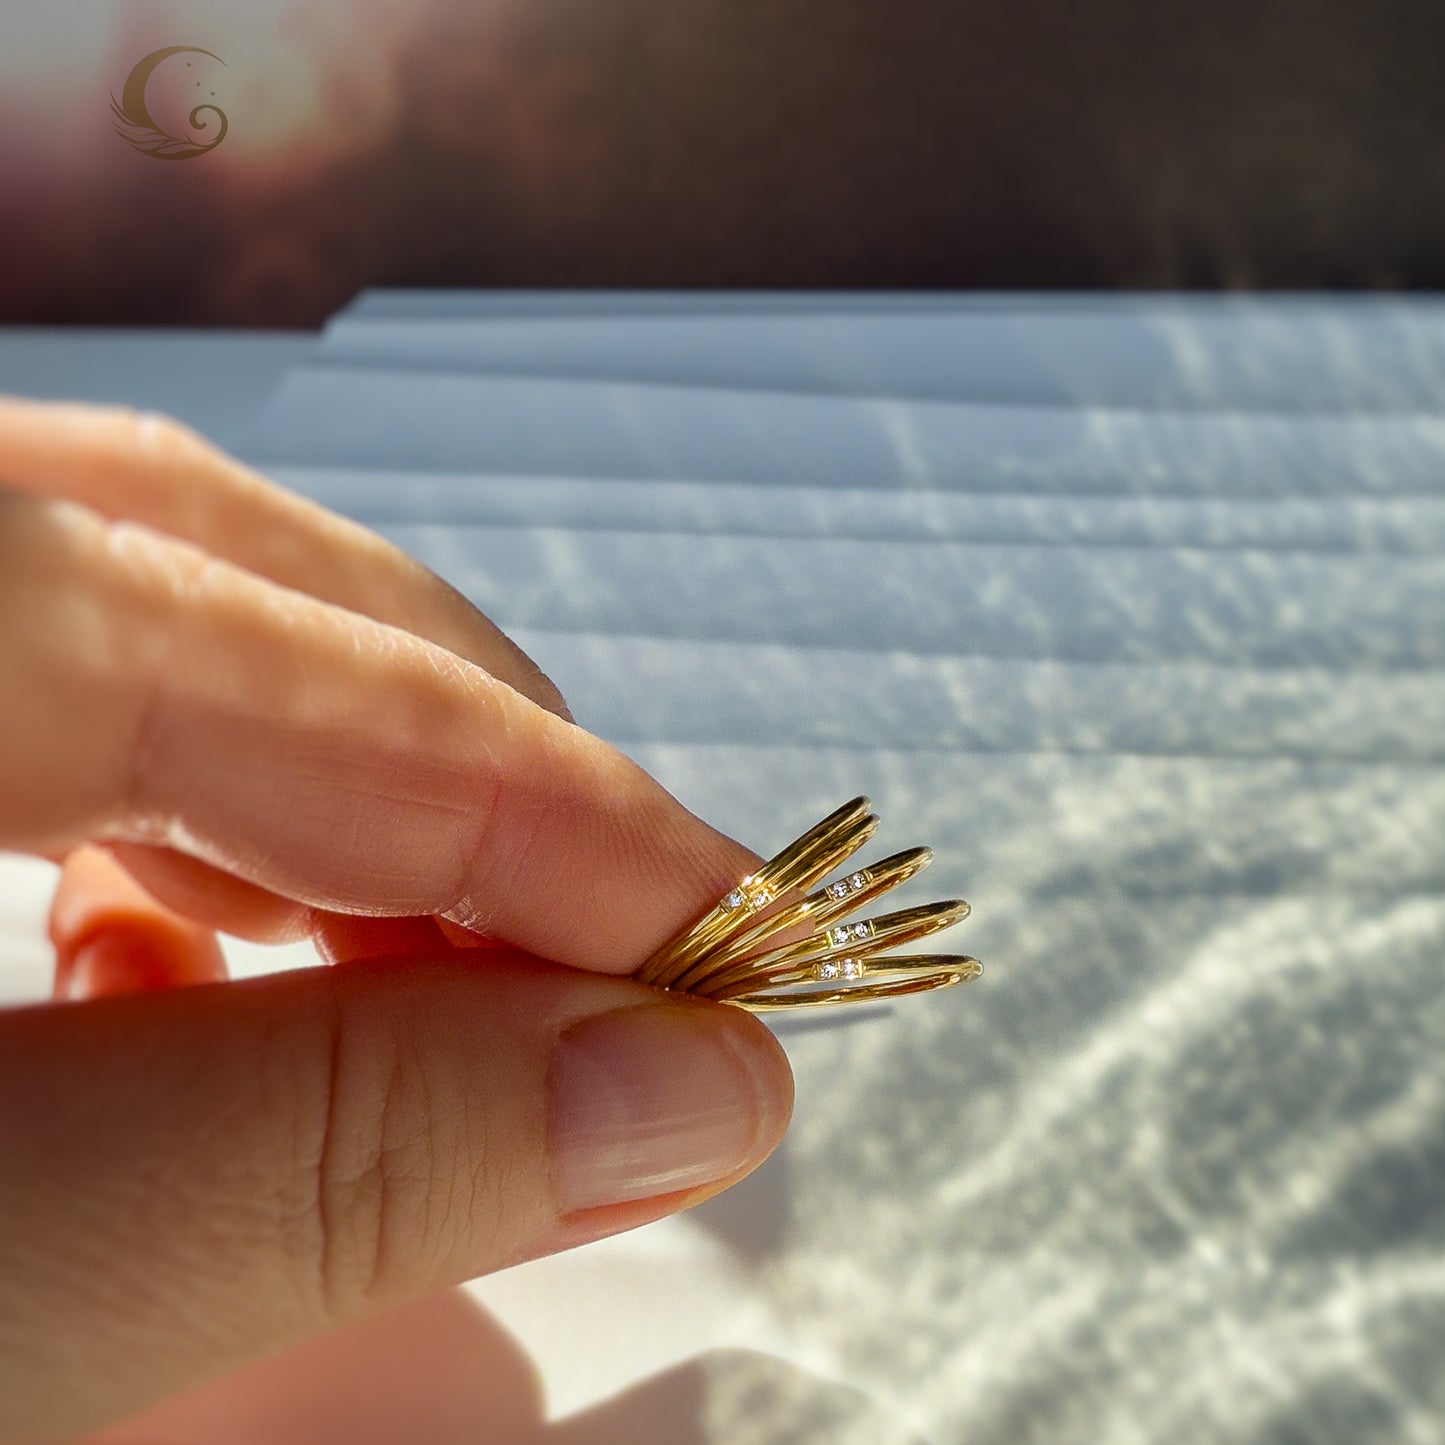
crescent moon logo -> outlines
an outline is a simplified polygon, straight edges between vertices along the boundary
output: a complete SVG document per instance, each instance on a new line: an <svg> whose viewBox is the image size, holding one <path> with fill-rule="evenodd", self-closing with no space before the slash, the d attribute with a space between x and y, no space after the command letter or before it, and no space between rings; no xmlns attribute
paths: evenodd
<svg viewBox="0 0 1445 1445"><path fill-rule="evenodd" d="M114 128L121 137L142 153L158 159L187 159L202 155L216 148L227 135L229 118L217 106L206 104L196 106L189 112L188 121L193 130L205 131L210 123L202 115L209 111L219 118L219 128L214 137L201 144L190 138L171 135L157 124L148 109L145 92L148 81L157 67L171 56L182 53L202 54L225 64L213 53L197 47L172 46L156 50L141 59L128 75L119 101L111 94L111 109L116 121Z"/></svg>

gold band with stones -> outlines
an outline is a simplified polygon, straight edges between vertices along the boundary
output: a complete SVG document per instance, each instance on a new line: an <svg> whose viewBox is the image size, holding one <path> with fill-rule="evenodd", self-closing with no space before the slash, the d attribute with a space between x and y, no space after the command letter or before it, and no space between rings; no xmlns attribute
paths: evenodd
<svg viewBox="0 0 1445 1445"><path fill-rule="evenodd" d="M969 904L954 899L845 924L838 920L915 875L932 860L928 848L914 848L851 872L791 903L787 898L820 883L870 839L880 824L866 797L858 797L832 813L743 880L696 921L658 948L634 974L642 982L759 1011L858 1001L878 1001L947 986L980 976L983 966L969 956L936 954L888 956L881 951L950 927L968 915Z"/></svg>
<svg viewBox="0 0 1445 1445"><path fill-rule="evenodd" d="M744 931L750 917L789 891L809 888L861 847L876 831L880 820L870 813L867 797L859 797L835 811L742 881L697 922L656 951L636 972L637 979L667 988L696 959L724 945Z"/></svg>
<svg viewBox="0 0 1445 1445"><path fill-rule="evenodd" d="M940 989L978 977L982 974L982 966L975 958L957 957L952 960L953 966L935 969L921 968L916 971L899 971L900 976L883 982L846 984L829 990L795 991L775 994L762 992L721 1000L755 1012L823 1006L841 1003L874 1002ZM935 955L930 957L941 963L951 956Z"/></svg>

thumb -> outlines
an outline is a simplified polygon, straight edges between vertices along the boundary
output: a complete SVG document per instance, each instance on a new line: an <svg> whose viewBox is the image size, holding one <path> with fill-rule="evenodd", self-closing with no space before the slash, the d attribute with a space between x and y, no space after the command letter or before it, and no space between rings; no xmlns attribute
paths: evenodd
<svg viewBox="0 0 1445 1445"><path fill-rule="evenodd" d="M744 1012L499 949L440 957L394 956L255 979L0 1013L0 1436L9 1443L64 1440L309 1335L434 1288L636 1225L700 1201L749 1172L778 1142L791 1108L791 1082L783 1053L763 1026Z"/></svg>

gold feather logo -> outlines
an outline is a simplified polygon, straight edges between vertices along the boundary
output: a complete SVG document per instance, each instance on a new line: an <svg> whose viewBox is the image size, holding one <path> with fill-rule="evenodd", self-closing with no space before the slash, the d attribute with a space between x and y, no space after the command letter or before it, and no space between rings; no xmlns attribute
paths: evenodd
<svg viewBox="0 0 1445 1445"><path fill-rule="evenodd" d="M145 94L148 81L156 68L171 56L182 53L202 54L225 64L213 53L197 47L173 46L156 50L140 60L127 77L120 101L111 93L111 109L116 121L114 128L121 137L142 153L158 159L189 159L205 154L220 144L228 132L228 117L218 106L202 103L191 110L188 117L189 125L196 131L206 131L210 125L202 113L211 111L220 121L216 135L202 144L188 137L174 136L159 126L149 112Z"/></svg>

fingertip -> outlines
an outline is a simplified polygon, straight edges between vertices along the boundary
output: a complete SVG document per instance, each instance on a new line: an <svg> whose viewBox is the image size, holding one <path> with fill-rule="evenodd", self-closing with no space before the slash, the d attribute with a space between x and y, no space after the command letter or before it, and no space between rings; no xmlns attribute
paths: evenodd
<svg viewBox="0 0 1445 1445"><path fill-rule="evenodd" d="M736 1007L679 999L676 1008L693 1010L681 1034L677 1012L639 1009L633 1019L655 1034L659 1026L674 1036L668 1044L644 1043L641 1056L625 1045L636 1087L638 1065L647 1081L619 1119L615 1077L606 1081L614 1117L599 1125L600 1104L592 1100L593 1128L606 1159L601 1168L584 1162L580 1181L575 1173L579 1161L567 1159L569 1141L557 1135L559 1074L575 1064L559 1058L553 1070L554 1186L558 1191L559 1214L553 1230L539 1248L513 1262L567 1249L623 1232L694 1207L738 1184L772 1155L786 1134L794 1104L794 1081L787 1057L774 1035L758 1019ZM596 1201L597 1192L636 1195ZM658 1095L658 1070L672 1072Z"/></svg>
<svg viewBox="0 0 1445 1445"><path fill-rule="evenodd" d="M227 978L225 959L214 932L172 912L146 892L104 849L88 845L73 850L65 857L48 918L48 932L56 952L54 995L58 999L80 999L217 981Z"/></svg>
<svg viewBox="0 0 1445 1445"><path fill-rule="evenodd" d="M183 936L178 932L145 919L105 925L67 953L57 955L55 995L58 999L81 1000L223 981L227 975L224 958L214 936Z"/></svg>
<svg viewBox="0 0 1445 1445"><path fill-rule="evenodd" d="M106 910L127 909L138 917L157 906L104 849L91 845L83 845L70 850L59 860L60 874L47 917L47 929L50 940L57 948L72 948L81 934L91 929L96 918Z"/></svg>
<svg viewBox="0 0 1445 1445"><path fill-rule="evenodd" d="M755 1015L738 1006L718 1005L731 1013L734 1044L753 1076L755 1086L766 1107L760 1130L758 1162L770 1155L781 1141L791 1121L795 1100L795 1080L787 1054L777 1036Z"/></svg>
<svg viewBox="0 0 1445 1445"><path fill-rule="evenodd" d="M786 1129L792 1106L792 1081L785 1057L770 1033L732 1007L662 996L656 1003L623 1007L583 1018L566 1029L558 1040L550 1073L553 1182L561 1217L650 1198L664 1213L672 1196L716 1192L748 1174L773 1151Z"/></svg>

